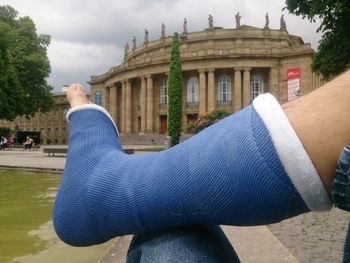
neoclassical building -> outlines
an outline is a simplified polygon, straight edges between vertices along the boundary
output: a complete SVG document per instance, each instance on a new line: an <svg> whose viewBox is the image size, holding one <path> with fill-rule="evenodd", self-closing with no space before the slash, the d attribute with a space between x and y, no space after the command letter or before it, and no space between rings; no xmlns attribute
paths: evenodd
<svg viewBox="0 0 350 263"><path fill-rule="evenodd" d="M69 104L66 98L66 93L62 90L61 92L57 92L53 94L55 104L54 105L53 109L48 112L44 113L39 112L34 116L28 119L24 117L17 117L14 121L10 122L11 121L0 120L0 127L7 127L14 131L18 130L23 131L33 131L40 132L40 138L41 144L67 144L69 135L69 126L66 119L66 114L69 108ZM87 94L88 98L91 94Z"/></svg>
<svg viewBox="0 0 350 263"><path fill-rule="evenodd" d="M187 32L187 22L185 19L184 31L181 35L180 50L183 79L183 131L189 122L196 120L199 114L220 108L232 113L236 112L249 105L256 96L261 93L270 92L282 103L292 98L291 91L297 96L305 94L320 86L321 82L320 77L311 72L310 65L314 52L310 44L304 42L300 37L292 35L287 32L285 25L276 30L268 28L268 24L263 28L240 25L233 29L216 28L209 24L209 28L199 32ZM167 133L167 78L169 67L172 38L164 35L164 25L162 25L162 32L158 40L148 41L148 32L145 31L145 42L141 45L136 47L136 38L133 39L133 46L130 51L128 43L125 49L125 57L123 63L98 76L91 76L89 83L91 87L91 99L107 109L116 123L120 132L124 134L137 133ZM293 74L299 73L297 77L293 79Z"/></svg>

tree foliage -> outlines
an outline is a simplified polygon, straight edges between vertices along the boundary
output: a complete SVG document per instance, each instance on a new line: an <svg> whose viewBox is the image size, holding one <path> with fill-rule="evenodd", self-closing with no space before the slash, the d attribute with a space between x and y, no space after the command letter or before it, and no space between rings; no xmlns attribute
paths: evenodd
<svg viewBox="0 0 350 263"><path fill-rule="evenodd" d="M18 12L9 5L0 6L0 119L13 120L17 115L33 116L38 111L48 111L53 105L53 98L50 92L51 88L48 84L46 80L50 72L50 64L47 55L47 48L50 43L50 36L37 34L34 22L28 17L18 17Z"/></svg>
<svg viewBox="0 0 350 263"><path fill-rule="evenodd" d="M0 127L0 136L5 136L3 137L7 138L13 134L13 132L10 128L6 127Z"/></svg>
<svg viewBox="0 0 350 263"><path fill-rule="evenodd" d="M172 145L178 144L181 136L181 130L182 108L182 88L183 84L181 66L179 44L179 37L178 33L174 33L173 38L171 54L171 58L170 65L168 83L169 108L168 112L169 118L169 124L168 133L172 140Z"/></svg>
<svg viewBox="0 0 350 263"><path fill-rule="evenodd" d="M317 31L318 32L322 32L322 37L316 54L315 55L311 66L314 71L322 74L327 79L341 73L346 68L350 66L350 4L349 0L315 0L311 1L307 0L286 0L286 7L290 13L309 19L310 21L321 20L321 24Z"/></svg>

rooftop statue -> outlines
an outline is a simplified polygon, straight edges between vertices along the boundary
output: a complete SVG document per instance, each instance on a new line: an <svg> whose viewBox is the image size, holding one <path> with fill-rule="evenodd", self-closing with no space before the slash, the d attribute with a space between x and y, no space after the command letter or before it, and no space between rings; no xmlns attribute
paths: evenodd
<svg viewBox="0 0 350 263"><path fill-rule="evenodd" d="M241 26L240 21L241 17L238 11L237 14L235 16L236 24L236 28L240 28Z"/></svg>
<svg viewBox="0 0 350 263"><path fill-rule="evenodd" d="M161 38L165 38L166 36L166 32L165 34L166 28L164 23L162 23L161 26Z"/></svg>
<svg viewBox="0 0 350 263"><path fill-rule="evenodd" d="M186 40L187 38L188 33L187 26L187 20L188 19L184 18L183 27L183 31L180 36L181 39Z"/></svg>
<svg viewBox="0 0 350 263"><path fill-rule="evenodd" d="M213 24L214 22L213 21L213 17L210 13L208 19L209 29L213 29L214 28Z"/></svg>
<svg viewBox="0 0 350 263"><path fill-rule="evenodd" d="M286 23L284 19L284 15L282 15L280 21L280 30L287 30L287 28Z"/></svg>
<svg viewBox="0 0 350 263"><path fill-rule="evenodd" d="M186 35L188 33L187 26L187 22L186 18L184 18L183 27L183 33L181 34Z"/></svg>
<svg viewBox="0 0 350 263"><path fill-rule="evenodd" d="M129 44L127 41L124 48L124 55L126 56L128 54L129 50Z"/></svg>
<svg viewBox="0 0 350 263"><path fill-rule="evenodd" d="M264 29L269 29L269 18L268 13L266 13L265 18L265 24Z"/></svg>
<svg viewBox="0 0 350 263"><path fill-rule="evenodd" d="M133 50L136 49L136 38L134 35L132 39L133 45Z"/></svg>
<svg viewBox="0 0 350 263"><path fill-rule="evenodd" d="M145 28L144 45L145 43L146 45L149 41L149 31Z"/></svg>

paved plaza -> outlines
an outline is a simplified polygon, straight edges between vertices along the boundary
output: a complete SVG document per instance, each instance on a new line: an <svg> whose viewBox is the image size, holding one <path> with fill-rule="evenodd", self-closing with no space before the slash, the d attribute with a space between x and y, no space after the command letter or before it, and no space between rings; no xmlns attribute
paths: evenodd
<svg viewBox="0 0 350 263"><path fill-rule="evenodd" d="M301 215L284 221L280 223L268 226L272 232L299 261L300 262L319 263L342 262L343 248L345 238L349 220L350 218L350 213L334 208L330 212L318 213L310 213Z"/></svg>
<svg viewBox="0 0 350 263"><path fill-rule="evenodd" d="M234 247L242 262L264 262L268 263L291 262L299 262L303 263L310 262L320 263L337 262L342 262L343 246L349 219L349 214L338 209L334 209L326 213L311 213L302 215L273 225L254 227L223 227L224 230ZM13 151L0 151L0 168L11 169L11 167L17 169L35 170L39 171L44 170L55 172L63 172L66 159L66 155L61 155L50 157L41 150L33 151L11 150ZM100 260L101 263L124 262L125 256L130 239L130 235L116 239L113 245ZM145 154L144 146L132 146L138 149L137 154Z"/></svg>

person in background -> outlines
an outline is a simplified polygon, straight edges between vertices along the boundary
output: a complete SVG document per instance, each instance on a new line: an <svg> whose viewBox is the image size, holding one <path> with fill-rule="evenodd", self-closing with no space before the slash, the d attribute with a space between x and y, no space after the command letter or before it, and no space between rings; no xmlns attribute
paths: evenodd
<svg viewBox="0 0 350 263"><path fill-rule="evenodd" d="M13 140L11 136L10 135L7 139L7 143L9 147L13 145Z"/></svg>
<svg viewBox="0 0 350 263"><path fill-rule="evenodd" d="M2 150L8 147L8 142L5 136L1 136L0 143L0 150Z"/></svg>
<svg viewBox="0 0 350 263"><path fill-rule="evenodd" d="M26 140L23 144L23 150L26 150L32 148L34 145L34 141L31 137L27 136L26 135Z"/></svg>

